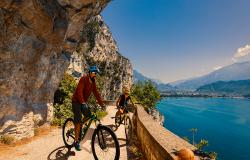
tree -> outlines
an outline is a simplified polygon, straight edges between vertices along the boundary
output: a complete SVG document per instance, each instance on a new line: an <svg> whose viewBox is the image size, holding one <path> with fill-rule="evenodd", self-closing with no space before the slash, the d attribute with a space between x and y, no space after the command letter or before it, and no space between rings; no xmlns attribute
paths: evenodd
<svg viewBox="0 0 250 160"><path fill-rule="evenodd" d="M133 85L131 95L134 99L132 99L139 103L140 103L146 108L147 108L151 109L155 107L157 102L160 100L160 94L158 90L156 88L151 81L146 81L142 82L140 81Z"/></svg>
<svg viewBox="0 0 250 160"><path fill-rule="evenodd" d="M195 143L194 136L196 132L197 134L198 130L197 128L192 128L191 127L190 132L192 132L193 140L192 138L193 142L193 145L195 145Z"/></svg>

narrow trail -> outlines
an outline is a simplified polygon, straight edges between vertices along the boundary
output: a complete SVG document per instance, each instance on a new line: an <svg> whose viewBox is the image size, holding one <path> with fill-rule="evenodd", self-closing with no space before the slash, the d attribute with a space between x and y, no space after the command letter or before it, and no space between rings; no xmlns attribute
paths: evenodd
<svg viewBox="0 0 250 160"><path fill-rule="evenodd" d="M0 160L92 160L94 159L91 148L91 139L95 126L92 124L88 131L86 136L81 143L81 151L76 151L73 147L69 153L68 150L64 145L62 137L62 129L58 128L53 129L49 134L42 136L26 144L14 147L8 147L7 151L1 152L0 150ZM127 160L128 155L126 142L126 138L124 129L124 125L121 125L115 132L116 135L119 141L120 149L120 160ZM107 109L108 115L101 120L103 125L108 125L112 129L114 129L114 120L115 112L117 111L115 106L108 106ZM75 151L75 155L71 153Z"/></svg>

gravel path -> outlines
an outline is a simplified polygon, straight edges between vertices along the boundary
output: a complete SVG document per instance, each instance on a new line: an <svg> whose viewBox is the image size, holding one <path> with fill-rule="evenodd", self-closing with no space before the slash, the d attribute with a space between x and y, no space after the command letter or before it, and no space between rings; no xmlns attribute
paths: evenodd
<svg viewBox="0 0 250 160"><path fill-rule="evenodd" d="M85 138L81 143L81 151L76 151L73 147L69 153L68 149L64 147L64 144L62 138L62 130L58 128L53 129L49 134L38 138L34 140L29 143L19 146L13 147L9 147L7 151L1 152L0 150L0 160L92 160L94 159L91 148L91 139L95 126L93 125L89 129L87 134ZM119 141L120 147L120 160L127 160L127 150L125 133L124 129L124 125L121 125L115 133ZM107 125L114 130L114 120L115 112L117 111L115 106L107 106L108 115L101 120L102 124Z"/></svg>

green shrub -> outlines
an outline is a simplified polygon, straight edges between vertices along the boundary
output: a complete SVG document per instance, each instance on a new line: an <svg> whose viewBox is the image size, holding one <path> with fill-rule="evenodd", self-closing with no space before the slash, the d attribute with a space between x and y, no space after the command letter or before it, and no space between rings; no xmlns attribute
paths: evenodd
<svg viewBox="0 0 250 160"><path fill-rule="evenodd" d="M108 113L105 111L97 111L97 113L96 113L98 118L101 119L105 117Z"/></svg>
<svg viewBox="0 0 250 160"><path fill-rule="evenodd" d="M0 142L4 144L10 144L14 142L15 140L15 138L13 136L9 135L2 135L0 138Z"/></svg>
<svg viewBox="0 0 250 160"><path fill-rule="evenodd" d="M199 143L194 146L196 146L198 150L204 150L202 149L206 146L208 146L209 142L208 144L208 140L202 139L201 139Z"/></svg>
<svg viewBox="0 0 250 160"><path fill-rule="evenodd" d="M215 152L210 152L209 155L209 157L213 159L217 159L217 153Z"/></svg>
<svg viewBox="0 0 250 160"><path fill-rule="evenodd" d="M160 94L158 90L156 88L151 81L146 81L142 82L140 81L133 85L131 95L133 99L133 101L138 102L136 103L141 103L144 107L149 108L153 108L157 105L156 104L160 99Z"/></svg>
<svg viewBox="0 0 250 160"><path fill-rule="evenodd" d="M55 99L57 99L57 100L54 105L54 117L52 121L52 124L61 126L66 119L66 118L70 117L73 118L72 106L72 102L71 99L74 92L77 86L77 82L76 81L71 75L67 74L65 74L59 86L59 88L57 92L57 95L55 95Z"/></svg>

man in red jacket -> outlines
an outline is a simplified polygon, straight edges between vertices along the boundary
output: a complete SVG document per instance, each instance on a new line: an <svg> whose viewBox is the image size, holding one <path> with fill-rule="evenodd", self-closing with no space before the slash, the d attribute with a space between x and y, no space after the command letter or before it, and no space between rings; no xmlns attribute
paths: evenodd
<svg viewBox="0 0 250 160"><path fill-rule="evenodd" d="M82 117L82 113L84 116L84 121L88 120L90 118L91 114L91 112L86 104L87 101L92 91L96 98L100 106L101 104L102 108L105 108L104 104L97 89L95 81L96 74L99 73L99 69L95 66L91 66L89 69L89 71L88 75L86 75L82 76L79 82L72 99L72 107L74 115L75 131L75 145L76 150L80 151L81 150L80 148L79 137L81 122L80 124Z"/></svg>

